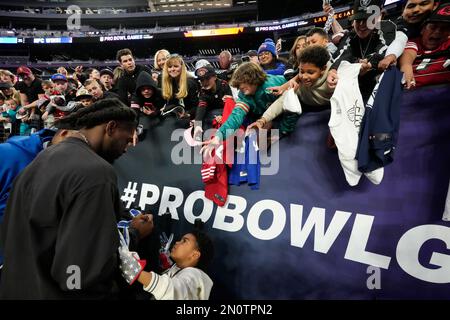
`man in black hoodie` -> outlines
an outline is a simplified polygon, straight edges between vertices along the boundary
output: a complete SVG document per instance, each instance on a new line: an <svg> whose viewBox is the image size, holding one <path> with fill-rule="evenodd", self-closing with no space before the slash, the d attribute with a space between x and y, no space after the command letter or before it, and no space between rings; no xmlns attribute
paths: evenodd
<svg viewBox="0 0 450 320"><path fill-rule="evenodd" d="M132 52L128 49L122 49L117 52L116 57L124 71L124 73L118 80L115 88L117 93L122 101L128 105L130 105L130 99L136 88L136 80L140 73L144 71L151 74L151 70L147 67L142 65L136 65Z"/></svg>

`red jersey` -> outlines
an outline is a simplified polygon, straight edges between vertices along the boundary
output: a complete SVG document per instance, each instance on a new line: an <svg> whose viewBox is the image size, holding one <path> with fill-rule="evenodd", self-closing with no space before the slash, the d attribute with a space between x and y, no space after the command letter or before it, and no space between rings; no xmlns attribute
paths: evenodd
<svg viewBox="0 0 450 320"><path fill-rule="evenodd" d="M408 41L405 50L409 49L417 52L417 56L413 64L413 70L416 83L416 87L422 87L420 86L446 83L450 83L450 39L448 39L435 50L426 50L423 46L420 37L412 40Z"/></svg>

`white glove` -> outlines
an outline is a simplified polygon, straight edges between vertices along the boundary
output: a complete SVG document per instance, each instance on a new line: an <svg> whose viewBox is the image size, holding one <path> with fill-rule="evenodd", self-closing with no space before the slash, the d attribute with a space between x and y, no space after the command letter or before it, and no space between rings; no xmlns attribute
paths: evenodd
<svg viewBox="0 0 450 320"><path fill-rule="evenodd" d="M146 260L140 260L139 255L135 252L129 251L127 247L121 246L119 248L120 264L119 268L121 269L122 275L128 284L132 285L139 276L142 271L143 271L146 264Z"/></svg>

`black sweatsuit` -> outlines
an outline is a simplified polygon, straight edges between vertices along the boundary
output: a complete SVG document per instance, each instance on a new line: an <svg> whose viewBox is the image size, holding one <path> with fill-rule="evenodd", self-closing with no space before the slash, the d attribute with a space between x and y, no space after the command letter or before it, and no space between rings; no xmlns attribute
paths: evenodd
<svg viewBox="0 0 450 320"><path fill-rule="evenodd" d="M0 286L0 299L88 299L111 298L117 294L118 257L117 252L119 241L116 224L120 217L122 210L117 184L117 178L113 168L109 163L99 156L82 140L75 138L68 139L41 152L29 166L16 178L9 197L1 230L0 242L4 250L5 261ZM74 289L69 285L77 282L68 278L75 276L79 269L80 289Z"/></svg>

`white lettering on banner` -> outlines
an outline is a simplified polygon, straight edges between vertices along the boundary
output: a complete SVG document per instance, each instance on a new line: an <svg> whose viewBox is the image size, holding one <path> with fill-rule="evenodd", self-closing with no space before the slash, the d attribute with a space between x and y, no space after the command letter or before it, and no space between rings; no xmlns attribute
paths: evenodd
<svg viewBox="0 0 450 320"><path fill-rule="evenodd" d="M184 208L184 212L185 218L189 223L194 224L196 218L200 218L204 222L209 220L213 212L214 206L212 201L204 197L204 191L195 191L188 196L186 200ZM199 200L203 201L204 204L203 209L200 215L194 215L193 209L194 203Z"/></svg>
<svg viewBox="0 0 450 320"><path fill-rule="evenodd" d="M440 267L438 268L432 269L422 266L419 261L419 257L420 249L427 240L436 239L443 241L446 245L446 249L450 249L450 228L444 226L434 225L422 225L409 230L401 238L398 243L396 252L397 260L402 269L413 277L429 282L442 284L445 283L450 283L450 257L448 254L444 254L433 252L431 257L429 263Z"/></svg>
<svg viewBox="0 0 450 320"><path fill-rule="evenodd" d="M157 203L159 199L160 193L158 186L152 184L148 184L144 183L142 185L139 203L139 207L143 210L145 210L146 205L152 205ZM149 192L151 192L151 196L149 198L148 195ZM126 207L129 208L129 206Z"/></svg>
<svg viewBox="0 0 450 320"><path fill-rule="evenodd" d="M386 256L366 251L366 249L374 218L373 216L358 214L357 213L350 237L347 248L344 258L350 260L377 267L385 269L388 269L390 262L391 258Z"/></svg>
<svg viewBox="0 0 450 320"><path fill-rule="evenodd" d="M172 219L179 220L177 208L180 207L184 199L184 195L181 189L177 188L169 187L164 186L161 198L161 204L159 208L159 215L161 216L169 211L171 215ZM173 196L175 200L170 200L171 196Z"/></svg>
<svg viewBox="0 0 450 320"><path fill-rule="evenodd" d="M246 198L230 195L224 207L216 207L213 228L229 232L236 232L241 231L245 223L245 211L248 210L247 223L248 230L253 237L263 240L275 239L282 233L286 226L287 214L282 204L276 201L267 199L255 203L252 207L248 208ZM405 272L413 277L427 282L439 284L450 283L450 254L434 252L431 256L429 263L439 267L429 268L420 264L419 259L419 254L424 243L430 240L441 240L450 250L450 227L435 225L421 225L407 231L398 241L396 253L398 264ZM314 235L313 239L314 251L327 254L347 223L352 213L336 210L326 230L325 229L325 209L317 207L312 208L304 223L303 206L298 204L290 204L290 216L291 246L302 248L314 228ZM367 251L367 246L373 223L375 217L368 215L356 214L344 257L345 259L378 268L389 269L391 257ZM212 201L204 197L204 191L194 191L185 199L183 212L185 219L192 225L197 217L206 222L213 216L214 206ZM181 189L170 187L163 187L160 204L159 215L164 214L168 209L173 219L179 220L178 208L182 207L184 195ZM160 197L160 190L158 186L152 184L142 183L139 201L139 206L143 211L147 205L153 205L157 203ZM129 182L121 199L127 203L128 209L136 199L138 191L138 183ZM269 228L263 230L258 226L262 213L267 210L272 211L273 219ZM194 214L194 204L199 200L203 202L203 209L201 213Z"/></svg>
<svg viewBox="0 0 450 320"><path fill-rule="evenodd" d="M145 35L139 34L137 35L130 35L110 36L101 36L99 39L100 42L115 41L134 40L153 39L153 35Z"/></svg>
<svg viewBox="0 0 450 320"><path fill-rule="evenodd" d="M257 32L261 32L263 31L265 32L270 31L274 31L291 28L307 25L309 23L306 21L295 21L297 22L293 22L285 24L278 25L266 26L255 27L255 31Z"/></svg>
<svg viewBox="0 0 450 320"><path fill-rule="evenodd" d="M271 200L262 200L253 205L248 214L247 221L247 227L251 235L258 239L263 240L271 240L277 237L281 234L284 229L286 222L286 213L284 208L279 202ZM273 220L271 225L267 230L262 230L259 226L259 222L261 214L266 210L270 210L273 215Z"/></svg>
<svg viewBox="0 0 450 320"><path fill-rule="evenodd" d="M223 230L229 232L236 232L242 229L245 222L244 218L242 214L245 210L247 206L247 202L245 198L237 196L229 195L227 201L223 207L217 207L216 215L213 224L213 228ZM226 222L227 217L231 219L231 222ZM231 204L234 208L230 208Z"/></svg>
<svg viewBox="0 0 450 320"><path fill-rule="evenodd" d="M302 248L314 227L314 251L326 254L329 250L342 230L351 215L351 212L340 211L336 211L325 233L325 209L313 207L306 221L303 226L303 206L299 205L291 204L290 208L291 218L291 245Z"/></svg>

